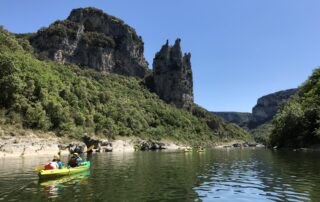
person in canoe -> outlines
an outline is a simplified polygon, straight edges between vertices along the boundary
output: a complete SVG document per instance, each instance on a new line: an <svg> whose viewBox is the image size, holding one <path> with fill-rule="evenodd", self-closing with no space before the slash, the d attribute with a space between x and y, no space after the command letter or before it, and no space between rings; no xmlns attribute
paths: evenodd
<svg viewBox="0 0 320 202"><path fill-rule="evenodd" d="M69 164L70 167L76 167L80 165L82 161L82 159L79 155L78 153L73 153L70 159L68 164Z"/></svg>
<svg viewBox="0 0 320 202"><path fill-rule="evenodd" d="M62 163L60 159L60 156L58 155L54 155L53 160L51 162L44 166L45 171L46 170L61 169L62 169Z"/></svg>

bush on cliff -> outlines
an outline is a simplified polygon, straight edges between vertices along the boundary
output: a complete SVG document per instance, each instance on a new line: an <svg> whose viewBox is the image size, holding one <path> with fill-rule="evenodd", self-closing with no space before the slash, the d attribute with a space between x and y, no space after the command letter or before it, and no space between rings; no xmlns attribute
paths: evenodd
<svg viewBox="0 0 320 202"><path fill-rule="evenodd" d="M305 83L300 86L298 94L286 103L282 107L279 113L277 113L273 120L273 128L272 133L270 138L272 146L287 147L303 147L318 144L320 144L320 68L317 68Z"/></svg>

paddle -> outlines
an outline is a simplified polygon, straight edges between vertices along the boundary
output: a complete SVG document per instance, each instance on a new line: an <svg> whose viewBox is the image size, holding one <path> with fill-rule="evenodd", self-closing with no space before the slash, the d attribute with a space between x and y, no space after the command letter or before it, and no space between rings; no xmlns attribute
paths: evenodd
<svg viewBox="0 0 320 202"><path fill-rule="evenodd" d="M94 147L94 145L91 145L91 146L87 148L86 152L89 153L87 152L91 152Z"/></svg>
<svg viewBox="0 0 320 202"><path fill-rule="evenodd" d="M37 166L33 169L36 171L40 171L45 169L45 166L43 165L39 165L41 166ZM61 151L59 150L57 154L58 154L59 158L61 155Z"/></svg>
<svg viewBox="0 0 320 202"><path fill-rule="evenodd" d="M40 171L45 169L45 166L41 165L34 168L36 169L33 170L37 171Z"/></svg>

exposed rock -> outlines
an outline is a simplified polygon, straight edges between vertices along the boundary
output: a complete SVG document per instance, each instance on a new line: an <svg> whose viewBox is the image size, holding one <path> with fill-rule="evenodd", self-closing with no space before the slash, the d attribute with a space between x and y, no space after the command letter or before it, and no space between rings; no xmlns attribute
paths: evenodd
<svg viewBox="0 0 320 202"><path fill-rule="evenodd" d="M231 112L212 112L215 114L223 118L227 121L234 123L242 127L253 129L261 125L270 121L277 112L282 103L289 99L289 98L297 92L297 89L291 89L287 90L281 91L266 95L258 99L257 104L253 107L252 112L253 113Z"/></svg>
<svg viewBox="0 0 320 202"><path fill-rule="evenodd" d="M69 151L70 154L76 153L81 154L85 152L86 145L85 145L82 143L70 143L67 147Z"/></svg>
<svg viewBox="0 0 320 202"><path fill-rule="evenodd" d="M48 155L52 157L52 155L56 154L60 151L63 155L69 153L66 146L59 143L59 139L57 138L41 138L32 136L22 137L21 137L4 136L0 138L0 159L6 157L19 157L37 155Z"/></svg>
<svg viewBox="0 0 320 202"><path fill-rule="evenodd" d="M91 137L90 137L86 134L85 134L82 139L86 146L89 147L93 145L94 145L94 149L98 149L101 145L101 140L95 139Z"/></svg>
<svg viewBox="0 0 320 202"><path fill-rule="evenodd" d="M190 60L191 54L189 53L182 55L180 44L181 39L176 39L174 46L169 46L168 41L167 42L155 56L153 63L153 75L154 89L161 99L180 108L192 109L193 101L193 82L191 64Z"/></svg>
<svg viewBox="0 0 320 202"><path fill-rule="evenodd" d="M227 121L234 123L250 131L255 140L256 141L264 144L268 144L269 138L271 131L271 121L273 117L277 112L282 104L288 100L292 96L297 92L297 89L291 89L287 90L281 91L266 95L258 99L257 104L252 108L252 113L228 112L212 112L215 114L223 118Z"/></svg>
<svg viewBox="0 0 320 202"><path fill-rule="evenodd" d="M251 113L239 112L212 112L216 115L221 117L227 121L230 122L234 123L240 126L244 126L252 119L252 115Z"/></svg>
<svg viewBox="0 0 320 202"><path fill-rule="evenodd" d="M242 144L240 143L237 143L233 144L233 147L242 147Z"/></svg>
<svg viewBox="0 0 320 202"><path fill-rule="evenodd" d="M102 151L105 152L112 152L113 150L112 144L111 143L107 144L109 145L101 146Z"/></svg>
<svg viewBox="0 0 320 202"><path fill-rule="evenodd" d="M143 151L152 150L159 150L166 149L165 144L160 142L147 141L143 141L139 143L138 144L138 148Z"/></svg>
<svg viewBox="0 0 320 202"><path fill-rule="evenodd" d="M291 89L287 90L281 91L275 93L269 94L258 99L257 104L253 107L252 112L252 120L249 125L250 128L253 128L266 122L271 120L273 117L277 112L282 103L283 103L287 100L293 95L297 92L297 89Z"/></svg>
<svg viewBox="0 0 320 202"><path fill-rule="evenodd" d="M147 63L143 55L144 49L144 44L141 37L137 35L134 29L126 24L121 20L105 13L101 10L92 8L74 9L66 20L61 21L57 21L46 28L40 29L34 36L30 37L31 45L36 49L40 56L47 57L58 63L64 63L68 62L93 68L100 71L109 72L130 76L144 77L147 71Z"/></svg>

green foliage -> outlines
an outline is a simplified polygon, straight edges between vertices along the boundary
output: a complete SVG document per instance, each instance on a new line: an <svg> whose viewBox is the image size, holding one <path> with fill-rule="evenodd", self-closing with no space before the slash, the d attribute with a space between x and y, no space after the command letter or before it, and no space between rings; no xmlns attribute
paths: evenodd
<svg viewBox="0 0 320 202"><path fill-rule="evenodd" d="M46 116L46 112L43 108L42 104L38 102L39 103L36 103L34 107L30 106L28 108L25 113L24 125L30 128L34 128L46 130L50 129L52 124L50 121L47 115Z"/></svg>
<svg viewBox="0 0 320 202"><path fill-rule="evenodd" d="M104 48L109 47L113 48L117 45L116 44L113 38L102 33L94 32L86 32L82 37L81 39L83 43L87 44L89 46L96 47L100 47Z"/></svg>
<svg viewBox="0 0 320 202"><path fill-rule="evenodd" d="M202 121L206 123L206 124L216 136L223 140L234 139L240 139L249 140L251 139L246 131L237 125L235 124L230 123L226 123L223 119L219 117L214 115L206 110L198 106L194 106L192 110L192 114L197 117Z"/></svg>
<svg viewBox="0 0 320 202"><path fill-rule="evenodd" d="M19 44L17 40L12 36L12 34L7 31L1 26L0 27L0 52L9 51L17 51L22 49L22 48Z"/></svg>
<svg viewBox="0 0 320 202"><path fill-rule="evenodd" d="M28 37L32 36L32 34L26 34L26 36L20 36L20 38L17 38L17 40L19 44L24 50L25 51L31 53L33 53L33 48L30 44L29 39L28 41Z"/></svg>
<svg viewBox="0 0 320 202"><path fill-rule="evenodd" d="M272 123L273 127L271 138L271 144L274 146L297 147L301 147L320 143L319 131L320 125L320 68L314 70L313 74L309 78L299 89L297 96L290 100L283 106L278 114L274 118Z"/></svg>
<svg viewBox="0 0 320 202"><path fill-rule="evenodd" d="M50 48L58 48L57 46L62 43L63 40L67 39L71 40L75 40L77 36L77 32L79 28L79 24L73 22L71 21L65 20L63 21L57 21L52 24L47 28L44 28L40 29L36 35L31 35L30 38L30 42L35 46L41 51L46 51Z"/></svg>
<svg viewBox="0 0 320 202"><path fill-rule="evenodd" d="M10 33L3 30L0 33L0 45L1 49L0 56L0 107L5 113L0 118L9 124L21 124L27 128L54 131L58 134L78 138L85 132L112 138L116 136L136 136L148 139L162 139L162 138L193 142L211 142L221 137L226 138L246 138L248 134L235 125L227 124L200 107L195 107L194 115L187 111L179 109L165 103L143 85L140 79L112 74L106 74L90 69L82 69L74 65L60 65L47 61L39 61L27 50L20 45ZM60 31L64 37L64 27ZM64 26L73 26L68 24Z"/></svg>
<svg viewBox="0 0 320 202"><path fill-rule="evenodd" d="M258 126L258 127L251 130L250 131L254 139L257 143L261 143L267 146L270 145L270 136L272 131L272 127L271 123L268 122L263 124Z"/></svg>

